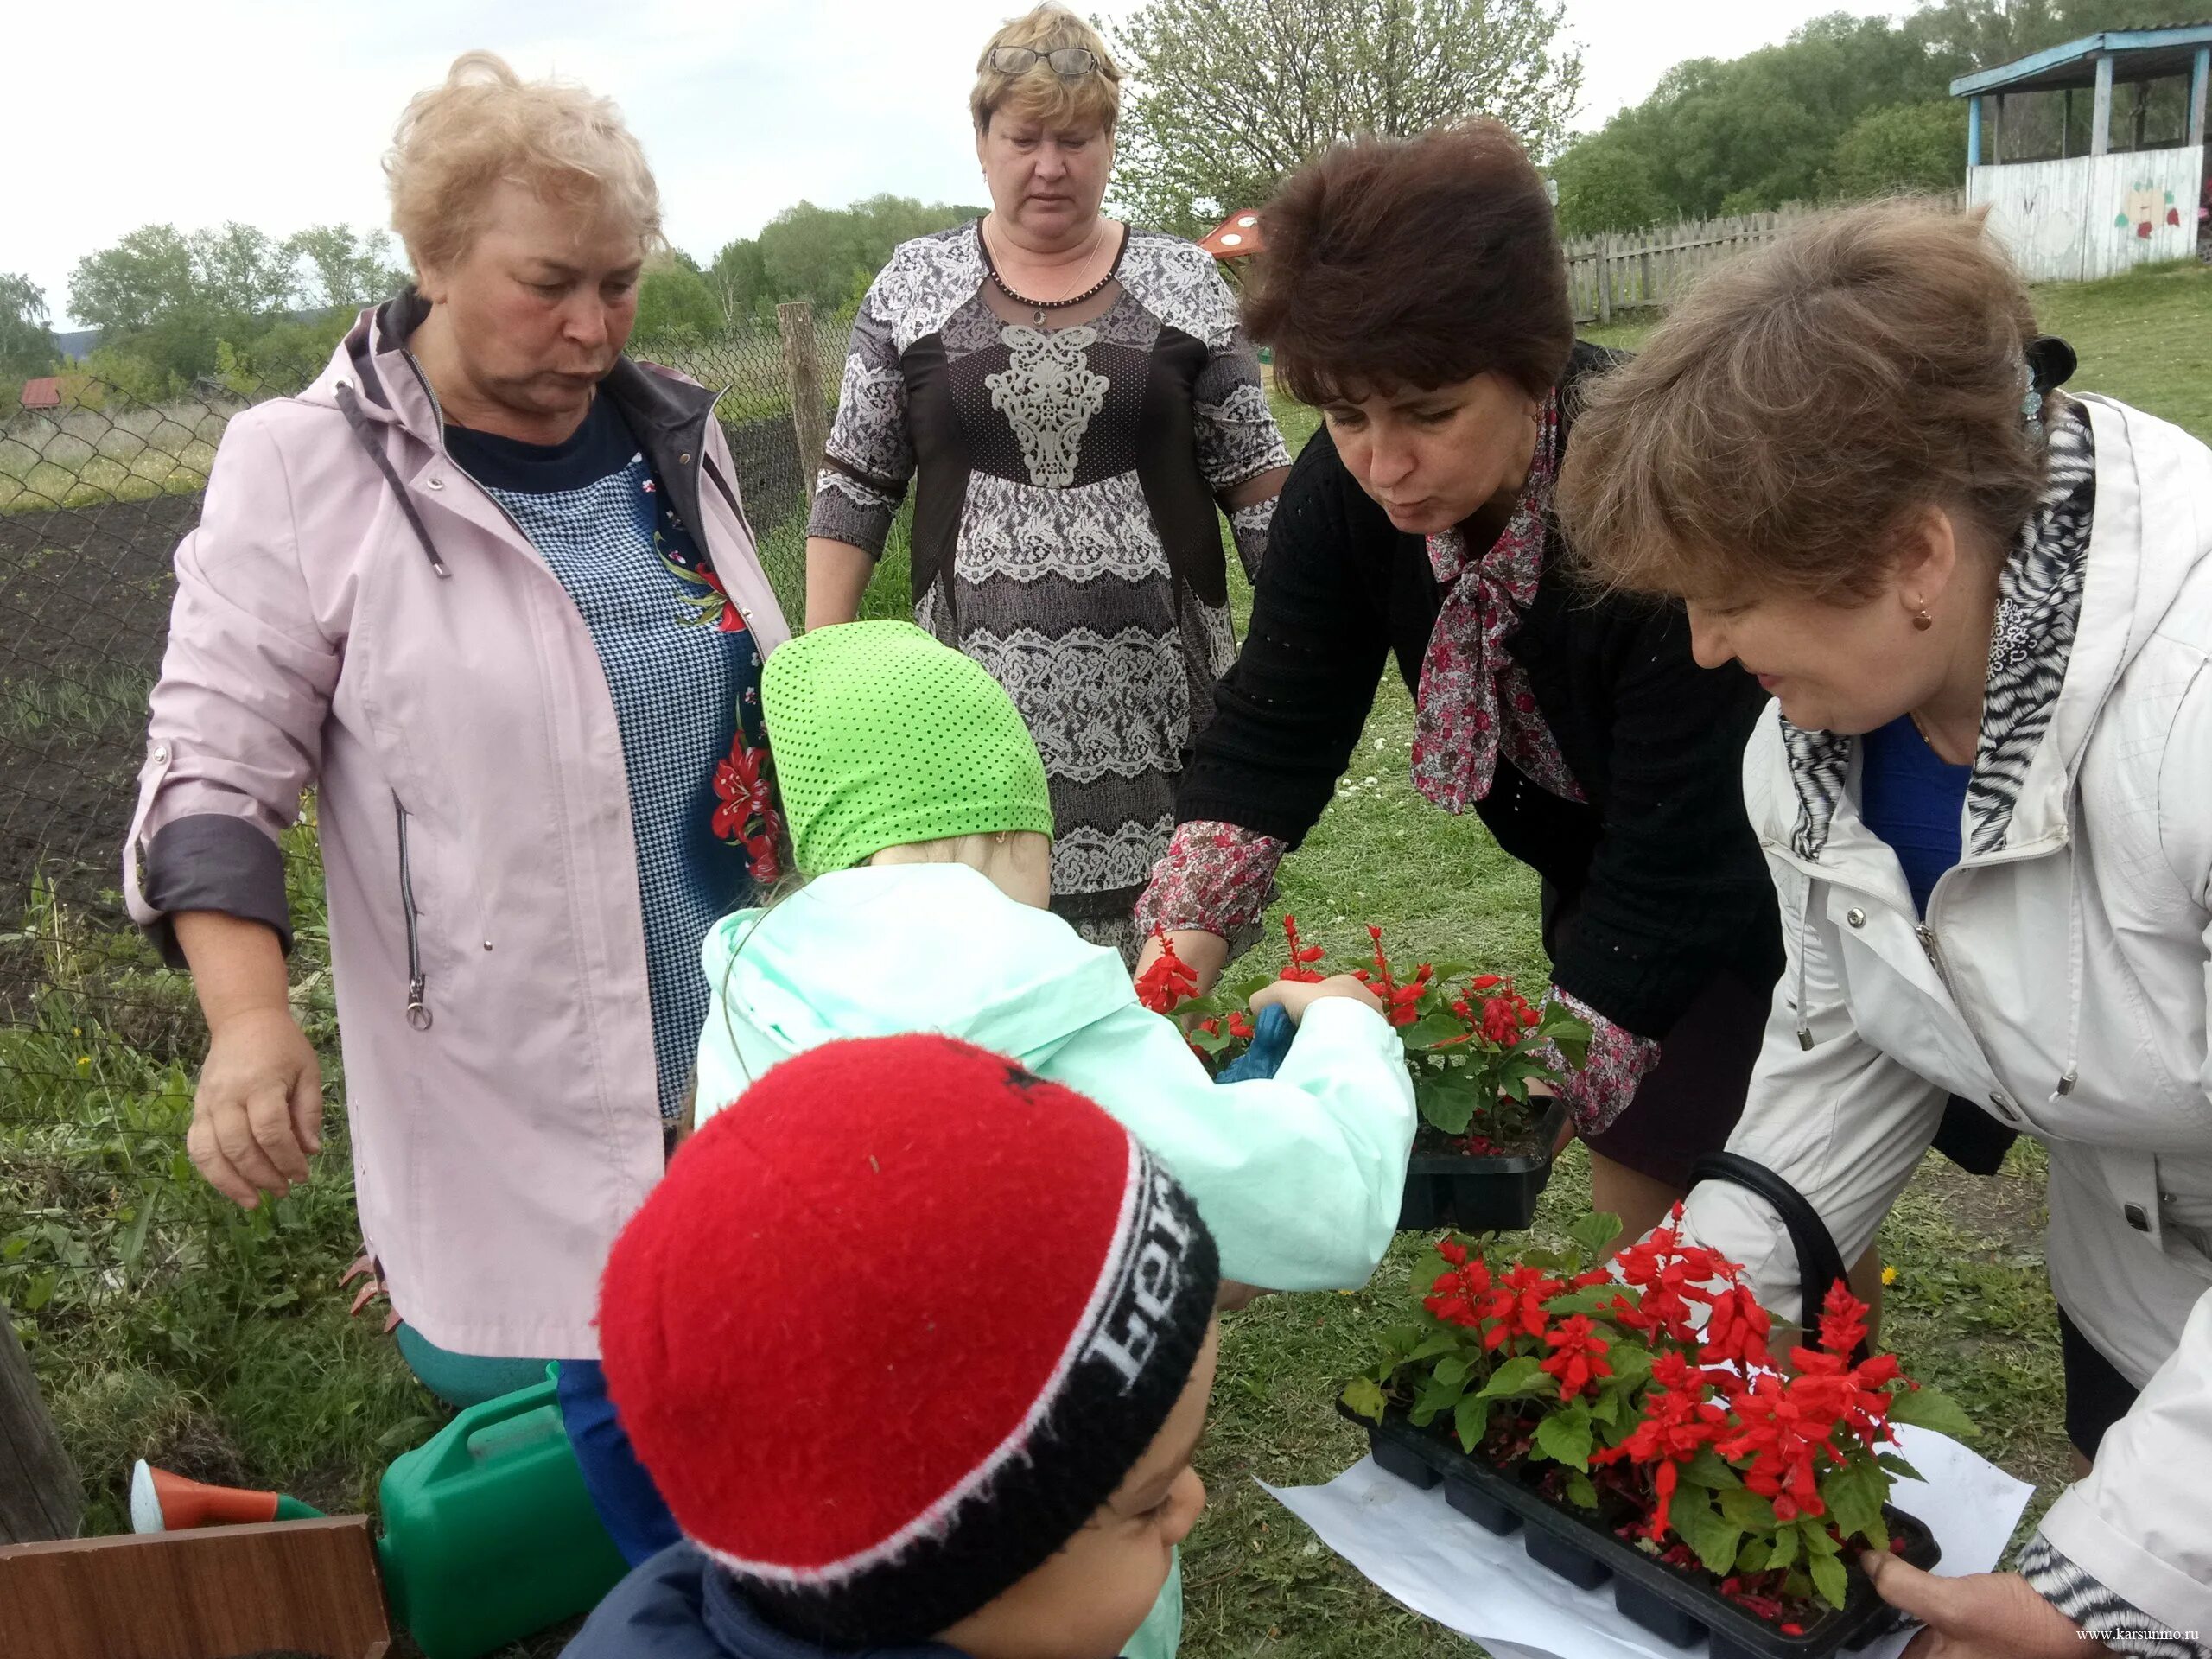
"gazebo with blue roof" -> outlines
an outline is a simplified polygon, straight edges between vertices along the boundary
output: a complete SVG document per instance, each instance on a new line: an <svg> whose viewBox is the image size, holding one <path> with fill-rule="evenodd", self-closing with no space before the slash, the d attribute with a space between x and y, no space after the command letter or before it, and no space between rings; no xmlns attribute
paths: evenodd
<svg viewBox="0 0 2212 1659"><path fill-rule="evenodd" d="M2208 87L2212 86L2212 22L2100 33L1953 80L1951 93L1968 99L1967 200L1990 209L1992 226L2031 280L2079 280L2110 275L2139 264L2190 257L2196 249L2205 177ZM2128 107L2115 124L2115 93L2126 92Z"/></svg>

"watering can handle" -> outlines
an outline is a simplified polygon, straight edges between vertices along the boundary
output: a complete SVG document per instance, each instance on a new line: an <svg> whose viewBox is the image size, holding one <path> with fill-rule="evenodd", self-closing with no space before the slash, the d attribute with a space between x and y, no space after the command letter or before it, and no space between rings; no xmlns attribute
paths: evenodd
<svg viewBox="0 0 2212 1659"><path fill-rule="evenodd" d="M435 1459L426 1476L433 1481L447 1478L466 1471L474 1460L470 1449L471 1440L481 1431L552 1404L557 1408L557 1363L549 1363L547 1381L465 1408L439 1433Z"/></svg>

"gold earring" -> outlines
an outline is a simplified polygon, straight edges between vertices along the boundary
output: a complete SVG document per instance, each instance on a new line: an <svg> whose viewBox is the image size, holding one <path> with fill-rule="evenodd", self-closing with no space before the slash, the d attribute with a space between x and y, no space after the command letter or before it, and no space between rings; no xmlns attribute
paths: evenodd
<svg viewBox="0 0 2212 1659"><path fill-rule="evenodd" d="M1923 603L1918 609L1913 620L1913 626L1916 631L1925 632L1933 627L1933 618Z"/></svg>

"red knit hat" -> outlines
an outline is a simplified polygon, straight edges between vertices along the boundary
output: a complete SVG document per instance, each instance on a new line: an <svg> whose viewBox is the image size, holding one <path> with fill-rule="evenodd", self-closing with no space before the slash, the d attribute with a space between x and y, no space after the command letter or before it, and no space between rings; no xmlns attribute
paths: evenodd
<svg viewBox="0 0 2212 1659"><path fill-rule="evenodd" d="M736 1576L760 1609L796 1635L850 1645L921 1640L956 1624L1041 1564L1111 1495L1160 1429L1195 1365L1217 1287L1216 1249L1188 1197L1118 1122L1086 1098L966 1043L918 1035L835 1042L779 1065L698 1133L616 1243L604 1278L601 1317L603 1362L620 1418L683 1532Z"/></svg>

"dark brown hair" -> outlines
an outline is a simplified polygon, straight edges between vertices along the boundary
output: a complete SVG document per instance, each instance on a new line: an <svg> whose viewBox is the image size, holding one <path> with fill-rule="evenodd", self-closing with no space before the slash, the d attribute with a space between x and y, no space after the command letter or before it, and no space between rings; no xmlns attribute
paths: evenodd
<svg viewBox="0 0 2212 1659"><path fill-rule="evenodd" d="M1276 380L1302 401L1314 405L1402 388L1430 389L1496 371L1537 397L1552 388L1564 367L1574 338L1564 262L1544 182L1509 129L1485 118L1404 139L1365 138L1336 146L1296 172L1262 213L1262 253L1256 287L1245 304L1247 330L1274 350Z"/></svg>
<svg viewBox="0 0 2212 1659"><path fill-rule="evenodd" d="M2026 520L2046 475L2044 446L2024 417L2033 316L2023 283L1978 215L1894 200L1829 213L1707 277L1656 331L1637 358L1589 388L1555 493L1555 511L1583 572L1606 588L1694 595L1783 592L1834 601L1869 598L1894 568L1900 533L1933 506L1957 514L2000 554Z"/></svg>

